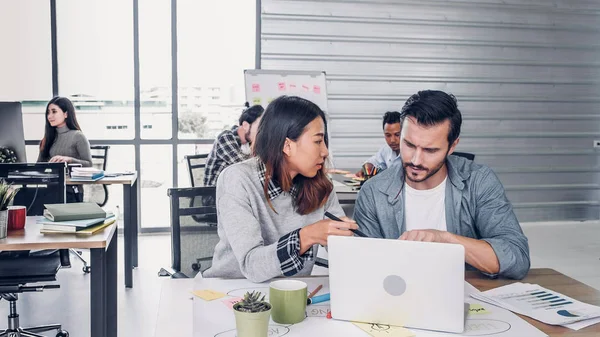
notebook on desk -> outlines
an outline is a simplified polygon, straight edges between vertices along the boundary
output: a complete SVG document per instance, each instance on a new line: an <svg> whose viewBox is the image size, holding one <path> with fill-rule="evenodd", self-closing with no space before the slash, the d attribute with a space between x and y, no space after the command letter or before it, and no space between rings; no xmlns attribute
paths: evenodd
<svg viewBox="0 0 600 337"><path fill-rule="evenodd" d="M74 203L52 204L44 204L45 209L43 215L48 219L52 221L66 221L81 220L103 218L107 218L107 213L99 206L95 203L85 202L80 203Z"/></svg>

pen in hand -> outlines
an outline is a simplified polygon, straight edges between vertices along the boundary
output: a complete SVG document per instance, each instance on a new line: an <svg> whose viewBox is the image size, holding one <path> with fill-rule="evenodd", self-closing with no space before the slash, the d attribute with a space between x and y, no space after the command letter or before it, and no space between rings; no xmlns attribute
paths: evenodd
<svg viewBox="0 0 600 337"><path fill-rule="evenodd" d="M338 221L342 222L343 220L328 212L324 212L326 213L324 215L331 219L331 220ZM352 231L357 235L361 237L367 237L367 235L362 232L358 229L349 229Z"/></svg>

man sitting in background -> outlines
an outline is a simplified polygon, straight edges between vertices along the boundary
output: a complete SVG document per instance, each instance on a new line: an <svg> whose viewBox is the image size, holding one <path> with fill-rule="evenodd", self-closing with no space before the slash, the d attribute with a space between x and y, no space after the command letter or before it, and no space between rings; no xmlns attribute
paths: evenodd
<svg viewBox="0 0 600 337"><path fill-rule="evenodd" d="M385 138L387 145L385 145L374 155L363 164L364 169L368 172L372 172L375 167L379 170L384 170L394 165L401 163L401 158L399 155L400 148L399 144L400 134L400 113L396 111L387 111L383 117L383 129ZM364 177L364 173L362 169L355 174L360 177Z"/></svg>
<svg viewBox="0 0 600 337"><path fill-rule="evenodd" d="M230 130L226 130L219 134L214 143L211 151L208 156L204 176L204 186L214 186L221 171L231 165L249 159L251 155L250 151L244 151L243 145L251 145L254 141L260 120L264 111L263 107L259 105L255 105L244 110L239 119L239 126L233 126Z"/></svg>
<svg viewBox="0 0 600 337"><path fill-rule="evenodd" d="M461 157L451 155L458 143L462 119L455 97L440 91L425 90L411 96L402 109L402 128L400 142L402 165L397 165L368 180L361 188L356 202L354 218L368 237L459 244L465 248L465 263L491 277L501 276L518 279L525 277L530 267L528 240L523 233L500 181L491 169Z"/></svg>

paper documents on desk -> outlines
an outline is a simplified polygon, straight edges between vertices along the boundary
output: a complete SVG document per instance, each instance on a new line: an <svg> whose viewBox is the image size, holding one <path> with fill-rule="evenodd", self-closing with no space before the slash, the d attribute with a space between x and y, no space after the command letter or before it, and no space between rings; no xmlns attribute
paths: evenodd
<svg viewBox="0 0 600 337"><path fill-rule="evenodd" d="M512 284L500 287L483 292L470 294L473 297L480 300L532 318L548 324L557 325L562 325L577 330L590 325L597 323L600 316L600 307L591 305L581 302L559 293L534 284L516 282Z"/></svg>

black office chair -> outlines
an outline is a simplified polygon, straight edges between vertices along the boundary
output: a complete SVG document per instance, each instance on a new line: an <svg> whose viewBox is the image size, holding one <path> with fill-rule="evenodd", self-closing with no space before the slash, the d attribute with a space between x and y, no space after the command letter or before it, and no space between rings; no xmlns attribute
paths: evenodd
<svg viewBox="0 0 600 337"><path fill-rule="evenodd" d="M109 197L109 193L107 185L102 185L88 184L84 186L84 198L88 201L97 203L101 207L105 206L107 202ZM110 147L108 146L91 146L92 156L92 167L99 169L106 171L108 151Z"/></svg>
<svg viewBox="0 0 600 337"><path fill-rule="evenodd" d="M4 330L0 330L0 337L17 337L21 336L32 337L44 337L38 333L57 330L56 337L68 337L69 333L61 328L63 327L59 324L53 324L35 327L23 328L20 326L19 317L16 304L18 299L18 294L26 292L38 292L48 289L55 289L61 287L56 284L28 286L26 284L41 282L49 282L56 281L56 274L60 267L60 257L58 251L42 251L34 253L29 253L28 251L10 252L5 251L0 253L0 298L9 302L8 327Z"/></svg>
<svg viewBox="0 0 600 337"><path fill-rule="evenodd" d="M463 157L472 161L475 159L475 155L470 153L462 152L453 152L452 155L459 156L459 157Z"/></svg>
<svg viewBox="0 0 600 337"><path fill-rule="evenodd" d="M194 155L189 155L185 156L187 163L188 170L190 177L191 186L194 187L204 186L204 172L206 165L208 154L198 154Z"/></svg>
<svg viewBox="0 0 600 337"><path fill-rule="evenodd" d="M194 277L198 272L202 272L211 266L214 249L219 240L217 233L217 217L215 199L216 187L171 188L167 191L171 201L171 225L172 265L170 269L162 268L159 272L159 276L169 276L176 278Z"/></svg>

